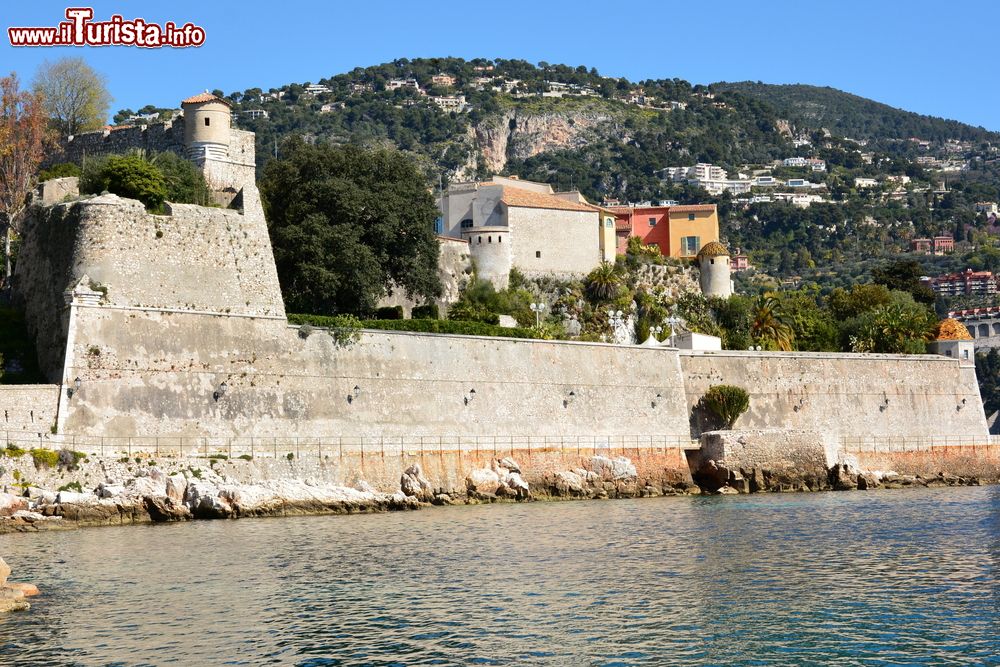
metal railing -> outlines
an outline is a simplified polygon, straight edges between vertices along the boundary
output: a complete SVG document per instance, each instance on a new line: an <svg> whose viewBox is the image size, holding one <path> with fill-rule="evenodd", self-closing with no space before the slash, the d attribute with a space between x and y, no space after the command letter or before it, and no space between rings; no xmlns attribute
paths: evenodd
<svg viewBox="0 0 1000 667"><path fill-rule="evenodd" d="M193 436L104 436L33 434L5 431L7 445L26 450L36 448L57 449L64 448L90 455L131 457L136 455L214 458L309 458L328 459L348 456L381 457L422 456L428 454L486 454L501 456L513 452L523 452L600 453L606 455L625 455L651 451L698 449L699 442L688 437L670 435L558 436L512 435L471 436L467 435L432 436L251 436L229 437Z"/></svg>

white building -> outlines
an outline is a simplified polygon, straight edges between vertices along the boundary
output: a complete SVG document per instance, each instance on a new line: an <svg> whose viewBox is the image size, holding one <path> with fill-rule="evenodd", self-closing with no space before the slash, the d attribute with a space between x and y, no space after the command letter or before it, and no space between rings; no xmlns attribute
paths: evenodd
<svg viewBox="0 0 1000 667"><path fill-rule="evenodd" d="M391 79L386 84L386 90L392 91L405 88L411 88L418 91L420 90L419 86L416 80L411 78L406 79Z"/></svg>
<svg viewBox="0 0 1000 667"><path fill-rule="evenodd" d="M435 96L430 98L432 102L444 111L456 111L460 112L466 109L466 99L464 95L458 96Z"/></svg>
<svg viewBox="0 0 1000 667"><path fill-rule="evenodd" d="M874 188L879 186L879 182L873 178L868 178L858 177L854 179L854 183L855 187L860 189L869 188Z"/></svg>

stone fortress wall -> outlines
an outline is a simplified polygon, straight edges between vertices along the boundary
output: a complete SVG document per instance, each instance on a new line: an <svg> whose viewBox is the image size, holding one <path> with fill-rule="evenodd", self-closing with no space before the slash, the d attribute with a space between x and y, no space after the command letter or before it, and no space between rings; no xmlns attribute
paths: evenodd
<svg viewBox="0 0 1000 667"><path fill-rule="evenodd" d="M236 166L217 187L235 188L241 211L171 205L167 216L149 215L139 203L108 195L36 209L26 231L15 283L53 385L34 389L45 432L55 421L59 435L77 445L89 438L268 439L286 444L303 438L326 442L395 441L402 447L437 446L442 478L462 478L461 471L447 466L466 465L469 457L446 454L482 442L502 442L504 450L542 466L546 451L598 451L632 442L648 473L676 477L693 440L710 426L696 404L711 384L744 386L751 394L751 411L739 423L749 428L786 428L825 433L832 437L934 438L944 435L982 442L988 433L973 369L945 357L728 352L701 354L632 346L365 331L357 342L339 347L326 331L287 325L259 194L238 167L241 156L221 161ZM21 414L26 399L0 391L0 407ZM495 450L477 456L479 466Z"/></svg>

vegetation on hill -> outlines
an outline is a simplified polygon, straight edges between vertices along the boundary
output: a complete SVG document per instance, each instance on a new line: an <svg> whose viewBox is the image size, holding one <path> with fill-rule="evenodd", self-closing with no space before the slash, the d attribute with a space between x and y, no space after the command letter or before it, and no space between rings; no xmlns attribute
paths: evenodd
<svg viewBox="0 0 1000 667"><path fill-rule="evenodd" d="M176 203L210 204L209 191L203 175L191 162L171 153L160 153L148 158L139 151L121 155L103 156L89 160L82 171L80 189L84 194L98 194L105 191L127 198L140 200L151 212L160 212L165 201ZM54 165L50 171L61 175L71 173L71 169L64 165Z"/></svg>

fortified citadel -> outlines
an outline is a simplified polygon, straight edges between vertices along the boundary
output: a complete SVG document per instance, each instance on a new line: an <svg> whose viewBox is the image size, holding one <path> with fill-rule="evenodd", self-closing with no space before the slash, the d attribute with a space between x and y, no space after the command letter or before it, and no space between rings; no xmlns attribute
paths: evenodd
<svg viewBox="0 0 1000 667"><path fill-rule="evenodd" d="M86 452L193 450L254 452L315 451L346 482L362 472L375 485L398 488L399 471L418 460L436 488L458 487L470 469L486 466L497 456L513 456L529 477L540 478L595 455L627 456L647 478L685 479L706 458L748 461L756 447L783 465L797 456L819 456L825 468L849 457L861 468L921 472L992 465L983 454L988 433L968 341L941 342L942 354L917 356L737 351L686 351L670 348L364 330L358 341L342 344L323 330L290 325L286 318L260 198L254 182L254 135L231 128L229 106L209 94L184 101L184 117L170 124L77 136L65 146L69 160L136 147L180 152L201 167L221 208L168 204L166 215L150 215L141 203L111 195L79 198L65 181L46 181L25 232L14 283L50 385L0 387L0 408L8 441L58 443ZM750 408L730 435L715 433L699 402L710 385L735 384L750 392ZM492 231L492 255L498 280L509 263L549 258L518 255L517 240ZM710 267L726 250L720 246L701 256L706 292L726 293L729 272L712 278ZM519 202L502 181L471 190L492 204ZM468 241L487 222L475 217L472 225L447 231ZM595 233L595 263L614 240Z"/></svg>

